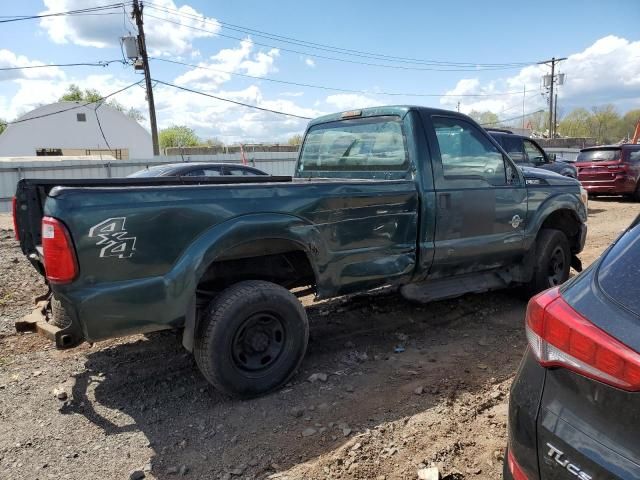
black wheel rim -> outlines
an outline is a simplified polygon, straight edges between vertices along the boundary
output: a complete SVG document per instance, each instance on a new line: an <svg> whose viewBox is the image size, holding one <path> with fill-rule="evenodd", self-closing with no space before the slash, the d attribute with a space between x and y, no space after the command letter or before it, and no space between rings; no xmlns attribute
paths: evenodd
<svg viewBox="0 0 640 480"><path fill-rule="evenodd" d="M259 312L247 318L235 333L232 348L232 357L237 368L249 372L256 372L267 369L278 360L285 348L285 331L283 323L279 317L271 313L265 312Z"/></svg>
<svg viewBox="0 0 640 480"><path fill-rule="evenodd" d="M549 263L548 278L550 286L556 286L561 284L564 280L565 262L566 262L565 255L563 249L558 245L553 251L551 255Z"/></svg>

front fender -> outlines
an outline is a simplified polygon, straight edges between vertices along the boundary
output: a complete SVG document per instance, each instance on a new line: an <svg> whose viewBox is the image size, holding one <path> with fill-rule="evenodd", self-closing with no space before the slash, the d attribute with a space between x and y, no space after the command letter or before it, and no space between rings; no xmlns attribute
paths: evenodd
<svg viewBox="0 0 640 480"><path fill-rule="evenodd" d="M529 208L531 213L525 228L525 241L527 249L531 247L544 221L554 212L562 210L567 210L573 212L577 219L583 224L587 222L587 210L577 194L565 192L543 198L543 200L537 200L536 195L531 195L529 201Z"/></svg>

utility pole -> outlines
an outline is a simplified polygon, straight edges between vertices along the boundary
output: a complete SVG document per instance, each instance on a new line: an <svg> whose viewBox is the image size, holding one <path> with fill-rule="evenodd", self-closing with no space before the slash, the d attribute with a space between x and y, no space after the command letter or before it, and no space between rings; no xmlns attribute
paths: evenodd
<svg viewBox="0 0 640 480"><path fill-rule="evenodd" d="M527 84L523 85L523 92L522 111L522 128L524 131L525 125L525 107L526 89L526 85Z"/></svg>
<svg viewBox="0 0 640 480"><path fill-rule="evenodd" d="M460 112L460 101L458 101L457 104L457 112Z"/></svg>
<svg viewBox="0 0 640 480"><path fill-rule="evenodd" d="M133 7L132 18L136 18L135 19L138 30L138 43L144 71L146 88L146 92L149 108L149 114L152 138L154 157L159 155L159 148L157 126L154 100L150 72L143 24L142 13L143 7L139 4L138 0L133 0Z"/></svg>
<svg viewBox="0 0 640 480"><path fill-rule="evenodd" d="M558 58L552 57L552 59L546 61L538 62L538 64L543 64L551 66L550 84L549 86L550 90L549 103L549 137L553 139L553 124L554 96L555 72L555 64L563 60L566 60L566 57Z"/></svg>
<svg viewBox="0 0 640 480"><path fill-rule="evenodd" d="M557 107L558 95L556 91L554 101L554 113L553 132L553 137L551 138L555 138L555 134L557 123Z"/></svg>

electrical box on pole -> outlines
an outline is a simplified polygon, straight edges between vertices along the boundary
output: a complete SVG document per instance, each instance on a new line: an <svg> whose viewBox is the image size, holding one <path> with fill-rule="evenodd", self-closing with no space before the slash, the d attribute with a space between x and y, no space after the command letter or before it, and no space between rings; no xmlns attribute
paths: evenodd
<svg viewBox="0 0 640 480"><path fill-rule="evenodd" d="M134 61L140 58L140 51L138 43L138 40L136 36L128 36L126 37L122 37L121 40L123 48L125 54L128 59Z"/></svg>

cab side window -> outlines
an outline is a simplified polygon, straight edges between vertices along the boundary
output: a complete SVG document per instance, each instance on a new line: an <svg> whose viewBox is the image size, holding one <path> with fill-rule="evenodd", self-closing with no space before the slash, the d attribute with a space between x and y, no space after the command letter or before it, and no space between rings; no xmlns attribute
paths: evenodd
<svg viewBox="0 0 640 480"><path fill-rule="evenodd" d="M510 157L515 163L525 163L525 156L523 148L523 143L522 139L518 137L508 136L502 136L502 145L504 149Z"/></svg>
<svg viewBox="0 0 640 480"><path fill-rule="evenodd" d="M532 142L528 140L524 140L524 147L528 162L535 164L540 164L545 163L545 156L543 152L537 145Z"/></svg>
<svg viewBox="0 0 640 480"><path fill-rule="evenodd" d="M461 119L442 117L433 117L433 123L440 151L443 175L445 181L467 180L468 181L477 180L485 185L506 185L505 162L502 154L477 127Z"/></svg>

